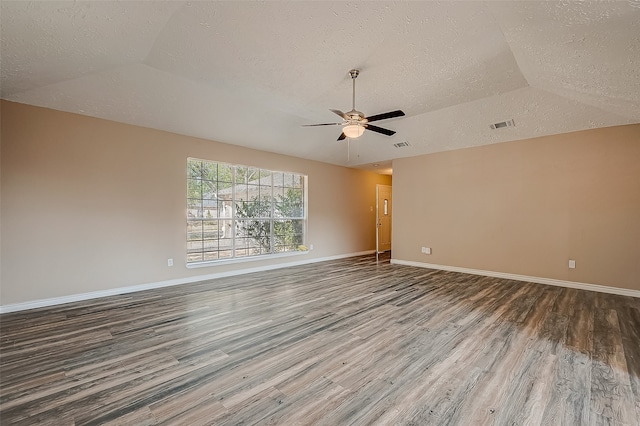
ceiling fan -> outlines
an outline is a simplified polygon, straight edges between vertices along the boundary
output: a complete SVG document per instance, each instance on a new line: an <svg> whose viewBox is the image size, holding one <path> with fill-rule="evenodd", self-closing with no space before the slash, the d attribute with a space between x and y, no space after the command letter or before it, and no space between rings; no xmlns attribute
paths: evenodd
<svg viewBox="0 0 640 426"><path fill-rule="evenodd" d="M374 115L366 118L363 113L355 109L355 81L359 74L359 70L353 69L348 72L352 79L353 85L352 106L352 110L345 113L339 110L331 109L331 111L344 119L339 123L328 123L304 125L302 126L319 126L340 125L344 127L340 137L336 140L340 141L348 137L352 139L359 137L363 134L365 129L386 135L391 136L397 132L369 124L371 122L403 116L406 114L400 110Z"/></svg>

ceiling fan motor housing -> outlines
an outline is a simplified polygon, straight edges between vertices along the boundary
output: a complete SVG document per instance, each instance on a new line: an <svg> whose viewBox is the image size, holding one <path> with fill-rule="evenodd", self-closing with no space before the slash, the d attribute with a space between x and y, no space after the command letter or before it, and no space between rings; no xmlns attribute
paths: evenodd
<svg viewBox="0 0 640 426"><path fill-rule="evenodd" d="M349 111L345 114L349 117L349 121L355 124L359 123L360 124L364 124L369 120L367 120L362 112L354 110Z"/></svg>

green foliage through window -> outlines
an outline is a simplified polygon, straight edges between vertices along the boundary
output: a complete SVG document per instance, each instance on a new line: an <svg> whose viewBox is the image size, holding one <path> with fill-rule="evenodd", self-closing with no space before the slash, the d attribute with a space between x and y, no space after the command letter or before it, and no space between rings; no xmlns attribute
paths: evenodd
<svg viewBox="0 0 640 426"><path fill-rule="evenodd" d="M294 173L272 171L251 167L233 165L194 159L187 159L187 263L192 263L295 251L304 249L306 214L305 198L306 176Z"/></svg>

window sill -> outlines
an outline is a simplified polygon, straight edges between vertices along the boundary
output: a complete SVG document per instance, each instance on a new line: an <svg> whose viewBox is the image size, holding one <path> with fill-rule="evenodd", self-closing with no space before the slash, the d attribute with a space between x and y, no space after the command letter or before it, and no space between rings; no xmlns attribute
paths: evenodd
<svg viewBox="0 0 640 426"><path fill-rule="evenodd" d="M219 265L224 265L249 262L281 258L302 255L310 253L308 249L307 251L296 251L273 254L255 256L251 256L239 258L235 258L226 260L217 260L198 262L186 264L187 269L193 269L216 266Z"/></svg>

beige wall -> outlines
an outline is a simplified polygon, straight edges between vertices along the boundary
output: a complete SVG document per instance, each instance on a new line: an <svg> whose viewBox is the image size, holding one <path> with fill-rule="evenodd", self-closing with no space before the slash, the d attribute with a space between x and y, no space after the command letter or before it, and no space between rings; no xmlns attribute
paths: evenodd
<svg viewBox="0 0 640 426"><path fill-rule="evenodd" d="M375 187L377 183L390 184L390 177L321 163L67 113L2 101L1 156L1 275L0 304L5 305L262 266L278 262L284 263L371 250L375 249L375 213L369 208L375 205ZM309 176L309 225L307 242L314 245L314 250L307 255L191 269L185 267L185 236L186 162L187 156L303 173ZM174 258L175 266L167 267L167 258Z"/></svg>
<svg viewBox="0 0 640 426"><path fill-rule="evenodd" d="M484 146L393 161L394 216L393 255L394 259L571 281L640 290L640 125L628 125ZM432 247L432 255L421 254L421 246ZM577 269L568 269L568 259L576 259Z"/></svg>

